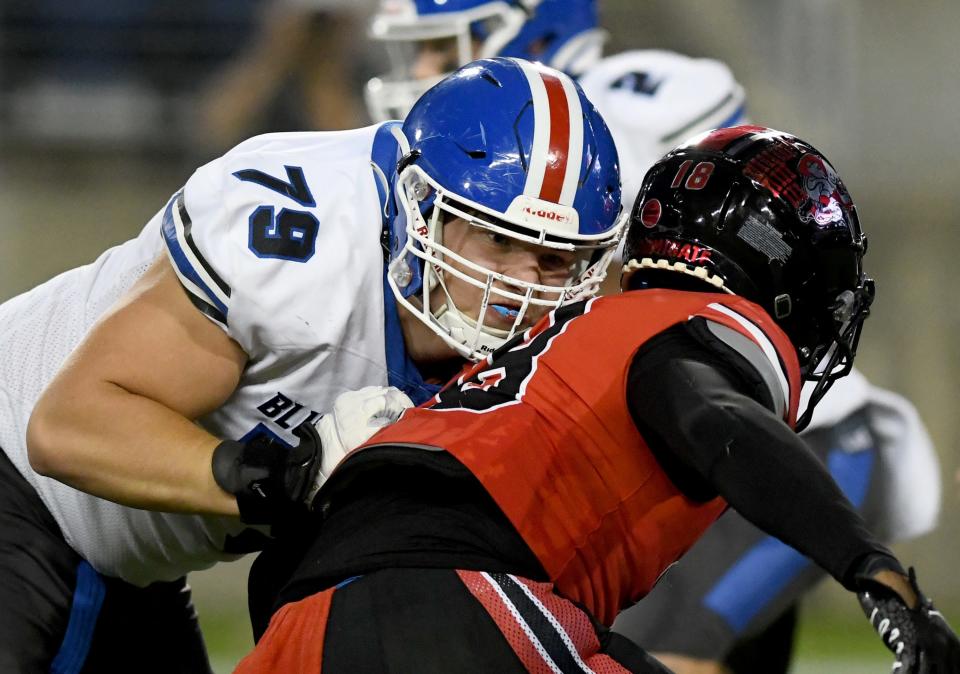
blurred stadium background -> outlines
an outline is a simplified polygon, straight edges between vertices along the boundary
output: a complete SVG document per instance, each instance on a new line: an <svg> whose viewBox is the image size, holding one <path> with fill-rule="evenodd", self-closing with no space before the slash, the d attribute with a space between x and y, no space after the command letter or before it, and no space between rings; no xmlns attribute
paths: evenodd
<svg viewBox="0 0 960 674"><path fill-rule="evenodd" d="M363 83L383 62L383 55L362 37L368 0L197 0L187 3L165 0L3 0L0 17L0 300L11 297L63 270L92 260L105 248L134 235L198 165L214 157L242 138L265 130L326 129L365 125L368 121L358 97ZM960 191L954 187L960 172L960 96L958 84L960 4L882 0L601 0L602 21L611 33L608 53L634 48L665 48L726 61L746 88L753 121L797 133L825 150L846 180L870 237L869 270L878 281L878 297L857 362L876 383L902 392L917 403L942 457L944 491L941 524L935 533L896 549L904 561L921 565L923 586L960 627L960 593L954 555L960 553L960 487L953 480L958 465L960 380L960 305L955 271L960 243ZM889 662L847 593L823 586L804 606L797 672L880 672ZM198 605L218 671L228 671L250 645L245 606L245 561L193 575Z"/></svg>

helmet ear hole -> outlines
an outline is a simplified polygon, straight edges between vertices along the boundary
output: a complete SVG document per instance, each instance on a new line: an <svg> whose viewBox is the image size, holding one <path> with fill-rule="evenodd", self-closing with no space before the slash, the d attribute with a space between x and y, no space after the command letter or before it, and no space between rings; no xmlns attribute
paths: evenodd
<svg viewBox="0 0 960 674"><path fill-rule="evenodd" d="M781 294L774 298L774 314L775 318L780 319L788 317L792 310L792 303L789 294Z"/></svg>

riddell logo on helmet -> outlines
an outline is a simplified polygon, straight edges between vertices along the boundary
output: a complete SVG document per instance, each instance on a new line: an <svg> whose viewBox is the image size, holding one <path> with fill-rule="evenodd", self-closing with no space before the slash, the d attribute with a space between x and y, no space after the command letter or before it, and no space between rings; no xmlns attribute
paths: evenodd
<svg viewBox="0 0 960 674"><path fill-rule="evenodd" d="M566 223L570 222L570 218L568 215L558 212L540 208L532 208L528 206L523 209L526 214L536 217L559 223Z"/></svg>

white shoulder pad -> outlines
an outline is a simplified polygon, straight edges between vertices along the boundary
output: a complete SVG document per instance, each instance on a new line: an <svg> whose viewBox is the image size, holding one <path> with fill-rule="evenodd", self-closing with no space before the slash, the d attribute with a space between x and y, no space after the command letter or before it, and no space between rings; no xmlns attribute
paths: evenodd
<svg viewBox="0 0 960 674"><path fill-rule="evenodd" d="M835 381L817 405L807 430L811 430L835 425L858 410L866 406L870 401L871 387L864 375L854 368L848 375ZM809 403L810 396L815 386L815 382L805 382L801 391L799 410L806 410Z"/></svg>
<svg viewBox="0 0 960 674"><path fill-rule="evenodd" d="M349 131L265 134L248 140L196 171L166 207L161 227L170 260L192 302L236 340L252 356L255 351L317 341L319 326L333 324L334 303L343 305L344 315L355 302L361 277L379 278L381 270L379 199L369 166L373 138L378 126ZM320 303L317 296L327 293L329 297Z"/></svg>
<svg viewBox="0 0 960 674"><path fill-rule="evenodd" d="M774 403L774 412L781 418L785 416L790 401L788 380L772 342L754 325L745 319L743 321L753 339L747 337L741 333L718 322L704 318L706 326L712 335L741 356L750 364L765 383ZM711 307L717 309L717 304Z"/></svg>
<svg viewBox="0 0 960 674"><path fill-rule="evenodd" d="M866 410L871 435L878 445L879 456L885 467L880 472L884 503L878 514L882 518L883 530L889 533L891 543L914 538L930 531L936 526L941 506L941 472L938 458L927 428L913 404L898 394L873 385L854 367L848 375L837 380L818 404L806 433L838 424L859 410ZM812 386L807 385L802 392L800 410L805 409Z"/></svg>
<svg viewBox="0 0 960 674"><path fill-rule="evenodd" d="M930 531L936 526L941 507L942 481L939 459L928 431L916 408L906 399L893 392L870 386L870 423L875 436L879 441L881 457L886 466L885 507L892 542L914 538Z"/></svg>
<svg viewBox="0 0 960 674"><path fill-rule="evenodd" d="M630 208L648 168L665 153L689 137L708 129L745 123L745 93L726 65L713 59L691 58L674 52L655 50L626 51L603 59L579 78L578 82L608 124L614 137L620 157L623 180L624 209Z"/></svg>

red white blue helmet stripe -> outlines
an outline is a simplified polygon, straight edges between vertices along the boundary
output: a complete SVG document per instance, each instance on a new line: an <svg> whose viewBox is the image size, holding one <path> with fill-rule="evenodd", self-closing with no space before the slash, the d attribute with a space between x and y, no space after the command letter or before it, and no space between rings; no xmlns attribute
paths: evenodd
<svg viewBox="0 0 960 674"><path fill-rule="evenodd" d="M572 207L581 167L583 140L582 110L578 93L572 80L564 74L537 64L517 59L511 59L519 65L530 87L534 110L534 129L533 146L524 194L532 197Z"/></svg>

